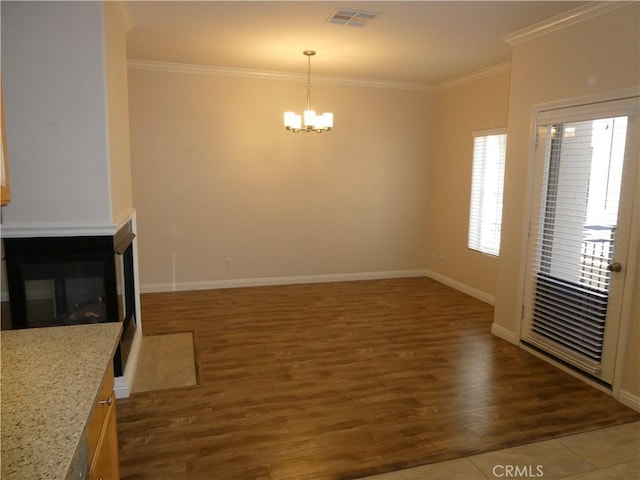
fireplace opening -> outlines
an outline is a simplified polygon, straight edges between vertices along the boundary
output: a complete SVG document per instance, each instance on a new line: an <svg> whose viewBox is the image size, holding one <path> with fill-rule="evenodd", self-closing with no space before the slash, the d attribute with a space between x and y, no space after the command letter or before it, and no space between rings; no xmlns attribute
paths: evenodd
<svg viewBox="0 0 640 480"><path fill-rule="evenodd" d="M134 275L133 240L135 236L129 223L112 236L39 237L21 238L5 238L4 242L11 317L11 329L34 328L123 321L122 337L114 359L115 376L121 376L130 351L136 328L136 307Z"/></svg>
<svg viewBox="0 0 640 480"><path fill-rule="evenodd" d="M106 303L105 266L103 262L89 259L83 260L76 259L67 261L22 263L22 271L24 282L25 304L25 316L14 316L14 327L43 327L57 325L67 325L104 322L108 320ZM20 325L21 321L27 325Z"/></svg>

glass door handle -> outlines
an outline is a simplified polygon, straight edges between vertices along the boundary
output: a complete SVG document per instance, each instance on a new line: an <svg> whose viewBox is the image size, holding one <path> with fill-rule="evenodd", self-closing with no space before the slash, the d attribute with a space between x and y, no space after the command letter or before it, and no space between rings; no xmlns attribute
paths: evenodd
<svg viewBox="0 0 640 480"><path fill-rule="evenodd" d="M614 262L609 264L608 263L607 270L608 270L612 272L620 272L622 269L622 264L618 262Z"/></svg>

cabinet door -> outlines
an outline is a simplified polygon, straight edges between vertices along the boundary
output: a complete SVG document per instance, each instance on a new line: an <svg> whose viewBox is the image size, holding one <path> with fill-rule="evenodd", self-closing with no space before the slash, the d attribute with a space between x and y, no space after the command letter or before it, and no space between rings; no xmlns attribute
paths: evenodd
<svg viewBox="0 0 640 480"><path fill-rule="evenodd" d="M96 453L101 436L105 426L110 409L115 406L115 400L113 391L114 383L113 366L111 363L106 373L100 390L97 397L97 402L95 406L92 418L88 428L88 437L90 457L89 458L90 466L93 462L93 457Z"/></svg>
<svg viewBox="0 0 640 480"><path fill-rule="evenodd" d="M98 443L94 459L89 476L89 480L119 480L118 446L117 433L116 413L115 402L109 408L102 433Z"/></svg>

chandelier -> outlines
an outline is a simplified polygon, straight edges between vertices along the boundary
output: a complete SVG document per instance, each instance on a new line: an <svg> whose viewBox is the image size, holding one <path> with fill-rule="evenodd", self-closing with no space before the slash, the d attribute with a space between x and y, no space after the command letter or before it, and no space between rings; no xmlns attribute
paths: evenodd
<svg viewBox="0 0 640 480"><path fill-rule="evenodd" d="M284 112L284 125L286 129L295 133L302 131L319 133L331 130L333 126L333 113L328 112L318 115L310 106L311 87L310 78L310 72L311 56L315 56L316 52L311 50L306 50L302 52L308 59L307 86L307 107L302 116L292 112Z"/></svg>

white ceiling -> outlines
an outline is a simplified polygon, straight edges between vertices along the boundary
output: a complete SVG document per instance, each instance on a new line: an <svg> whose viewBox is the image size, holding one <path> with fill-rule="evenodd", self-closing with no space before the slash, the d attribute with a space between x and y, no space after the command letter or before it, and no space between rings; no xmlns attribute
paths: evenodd
<svg viewBox="0 0 640 480"><path fill-rule="evenodd" d="M158 61L274 72L306 73L307 61L301 52L306 49L316 50L317 54L312 60L312 74L396 82L406 82L433 85L510 60L511 47L501 37L581 6L588 2L560 1L395 1L379 2L346 0L342 2L326 1L251 2L247 1L129 1L135 26L127 35L129 59ZM327 19L339 8L379 12L380 16L362 28L328 23Z"/></svg>

